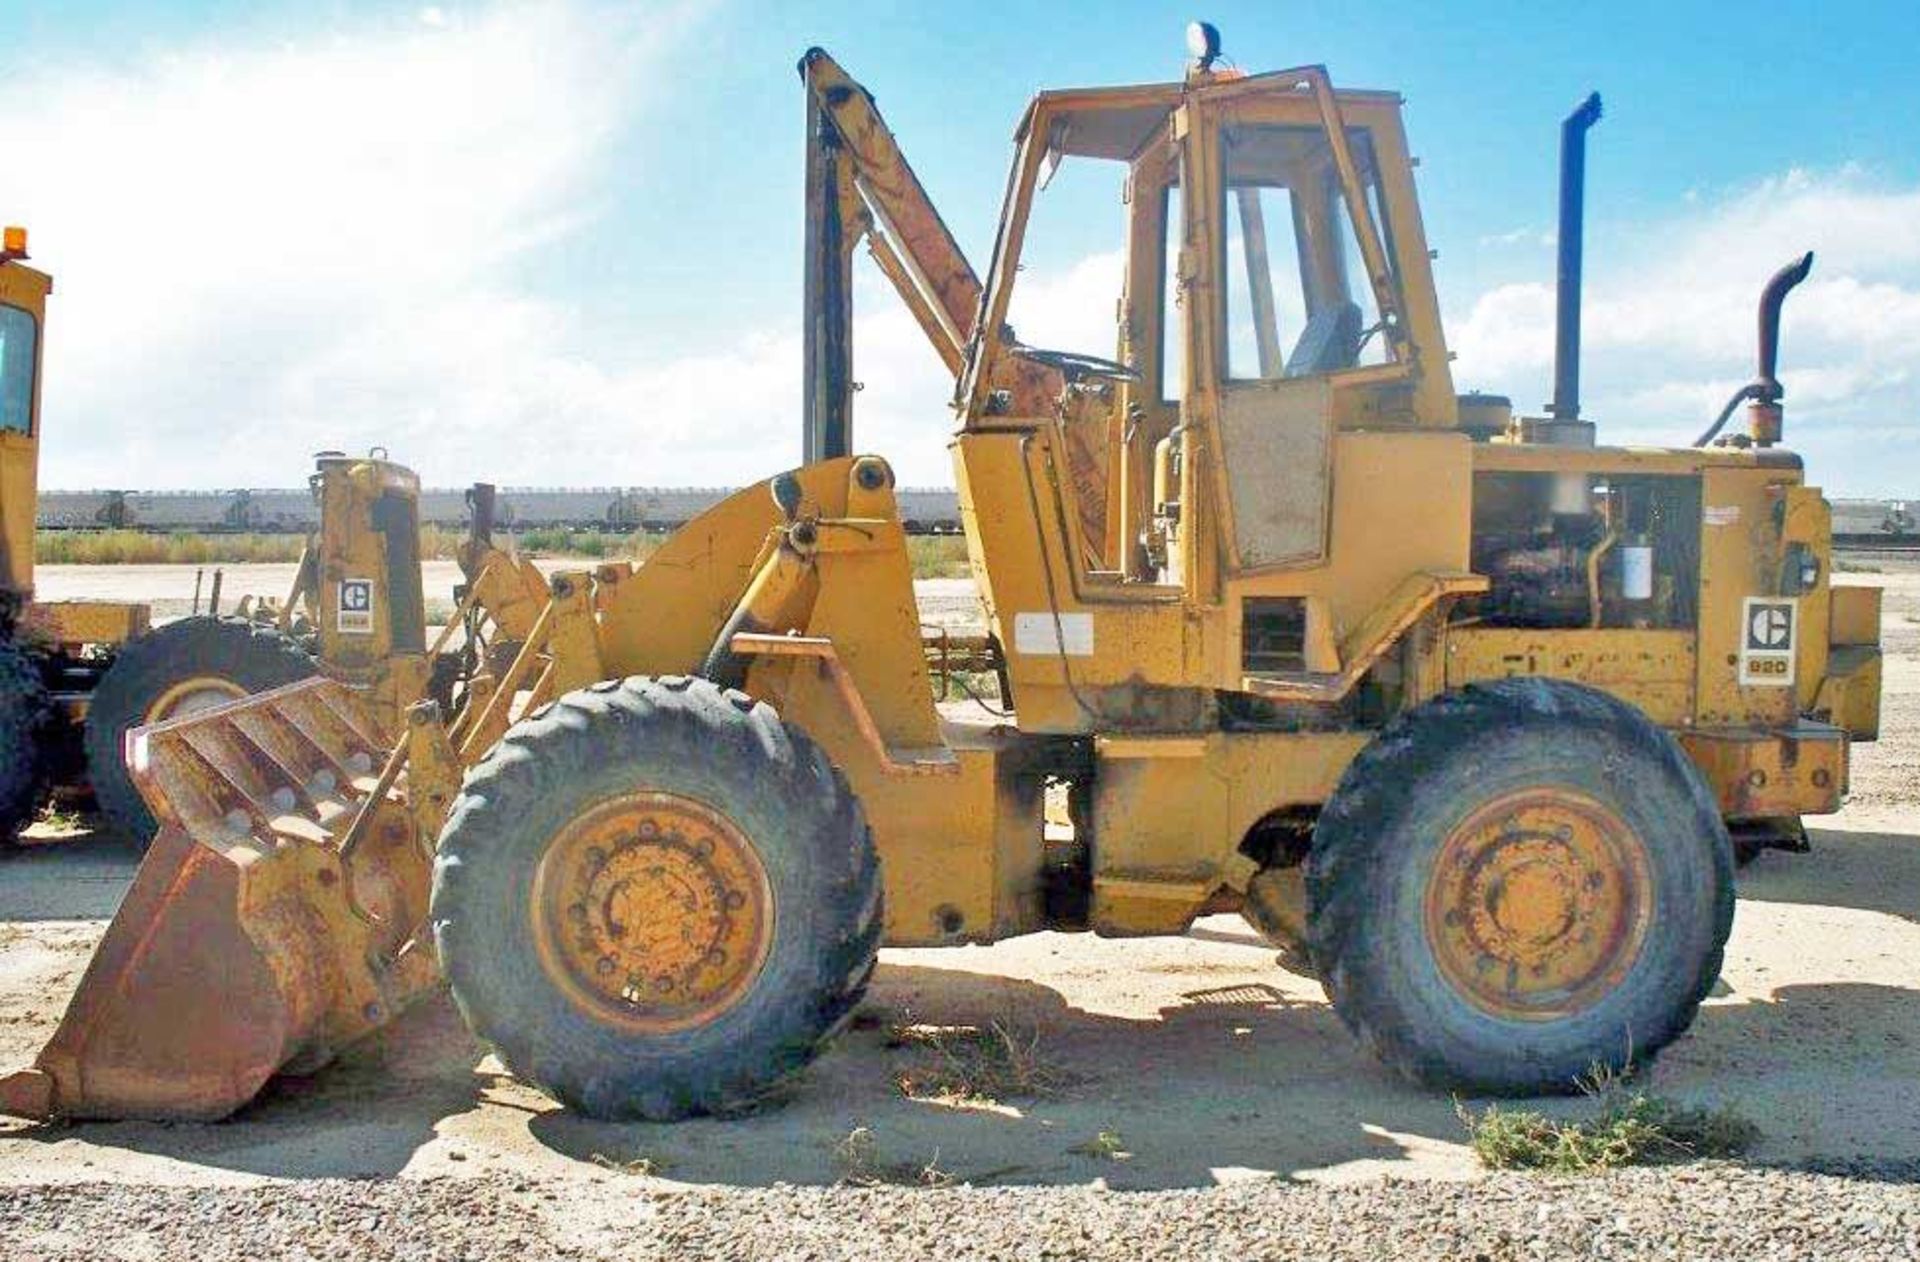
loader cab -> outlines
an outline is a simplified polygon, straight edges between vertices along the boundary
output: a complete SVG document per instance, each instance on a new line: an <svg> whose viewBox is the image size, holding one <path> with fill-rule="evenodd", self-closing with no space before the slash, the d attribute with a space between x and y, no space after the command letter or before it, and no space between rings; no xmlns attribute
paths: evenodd
<svg viewBox="0 0 1920 1262"><path fill-rule="evenodd" d="M23 230L7 227L0 249L0 588L4 589L8 616L19 611L30 600L33 583L33 536L36 505L42 327L51 280L46 274L25 265L27 239Z"/></svg>
<svg viewBox="0 0 1920 1262"><path fill-rule="evenodd" d="M1061 590L1082 604L1168 603L1202 607L1229 625L1204 647L1219 687L1236 687L1252 658L1242 644L1241 605L1252 599L1316 600L1324 624L1355 626L1404 574L1433 559L1383 554L1366 562L1372 575L1335 574L1331 549L1337 436L1344 431L1454 431L1459 417L1396 94L1335 90L1321 67L1254 75L1194 70L1183 83L1041 93L1016 132L1017 152L975 339L955 402L963 419L956 479L975 501L994 499L999 478L1026 482L1039 539L980 512L976 563L992 605L1039 544ZM1036 415L1022 377L1038 368L1055 374L1053 416ZM1023 454L996 453L987 437L1017 432ZM1192 660L1192 636L1167 648ZM1060 645L1065 626L1032 641ZM1464 505L1446 504L1446 517L1464 519Z"/></svg>

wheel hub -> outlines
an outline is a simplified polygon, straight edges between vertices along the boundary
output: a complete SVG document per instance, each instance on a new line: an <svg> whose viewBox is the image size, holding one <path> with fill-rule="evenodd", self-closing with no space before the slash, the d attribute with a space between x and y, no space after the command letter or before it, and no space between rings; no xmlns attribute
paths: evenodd
<svg viewBox="0 0 1920 1262"><path fill-rule="evenodd" d="M1644 941L1651 910L1651 874L1644 843L1617 813L1581 792L1556 787L1521 790L1488 803L1453 829L1443 841L1426 892L1425 923L1430 946L1447 981L1470 1002L1497 1017L1546 1021L1572 1015L1599 1001L1625 977Z"/></svg>
<svg viewBox="0 0 1920 1262"><path fill-rule="evenodd" d="M597 1018L632 1029L664 1031L705 1024L732 1006L762 968L772 938L773 906L766 873L755 849L730 819L691 799L664 793L637 793L606 801L567 824L549 845L534 880L532 909L541 965L576 1005Z"/></svg>

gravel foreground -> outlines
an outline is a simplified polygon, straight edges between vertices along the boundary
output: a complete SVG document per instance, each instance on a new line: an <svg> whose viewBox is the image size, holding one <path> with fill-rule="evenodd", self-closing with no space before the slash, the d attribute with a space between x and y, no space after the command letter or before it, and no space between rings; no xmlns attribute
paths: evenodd
<svg viewBox="0 0 1920 1262"><path fill-rule="evenodd" d="M198 1188L108 1184L46 1185L0 1189L0 1258L19 1259L380 1259L540 1262L551 1259L965 1259L1464 1259L1920 1259L1920 1168L1843 1174L1700 1165L1570 1179L1504 1174L1477 1183L1387 1182L1341 1186L1278 1182L1192 1191L1134 1192L1046 1188L685 1188L638 1177L533 1182L506 1178L321 1180L252 1188Z"/></svg>

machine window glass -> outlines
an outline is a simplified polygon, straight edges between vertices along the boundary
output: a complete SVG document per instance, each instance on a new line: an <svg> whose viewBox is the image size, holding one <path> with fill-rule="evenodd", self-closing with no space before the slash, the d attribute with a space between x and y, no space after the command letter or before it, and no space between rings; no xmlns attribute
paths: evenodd
<svg viewBox="0 0 1920 1262"><path fill-rule="evenodd" d="M1225 204L1222 210L1226 377L1233 381L1321 375L1387 360L1390 351L1378 332L1378 306L1361 261L1326 134L1316 126L1231 124L1221 130ZM1349 131L1349 145L1385 240L1392 240L1377 192L1377 169L1368 135L1363 129Z"/></svg>
<svg viewBox="0 0 1920 1262"><path fill-rule="evenodd" d="M32 410L36 359L37 325L34 316L24 309L0 304L0 429L26 434L31 432Z"/></svg>
<svg viewBox="0 0 1920 1262"><path fill-rule="evenodd" d="M1179 185L1167 187L1164 195L1162 291L1161 300L1160 394L1164 402L1176 401L1183 393L1186 332L1182 318L1178 273L1179 255L1183 239L1182 197Z"/></svg>
<svg viewBox="0 0 1920 1262"><path fill-rule="evenodd" d="M1007 321L1020 345L1114 359L1119 340L1116 316L1125 273L1125 200L1128 165L1125 161L1052 154L1028 216L1018 272L1010 295Z"/></svg>

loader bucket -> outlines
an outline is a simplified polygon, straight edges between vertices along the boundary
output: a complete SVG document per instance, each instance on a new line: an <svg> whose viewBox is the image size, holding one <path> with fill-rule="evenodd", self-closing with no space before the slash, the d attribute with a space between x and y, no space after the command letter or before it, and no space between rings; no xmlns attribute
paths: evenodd
<svg viewBox="0 0 1920 1262"><path fill-rule="evenodd" d="M55 1034L31 1067L0 1078L0 1112L36 1118L217 1119L248 1102L277 1071L312 1071L437 983L438 972L423 925L431 867L397 794L380 794L385 745L356 694L336 681L313 679L129 734L129 768L161 826Z"/></svg>

